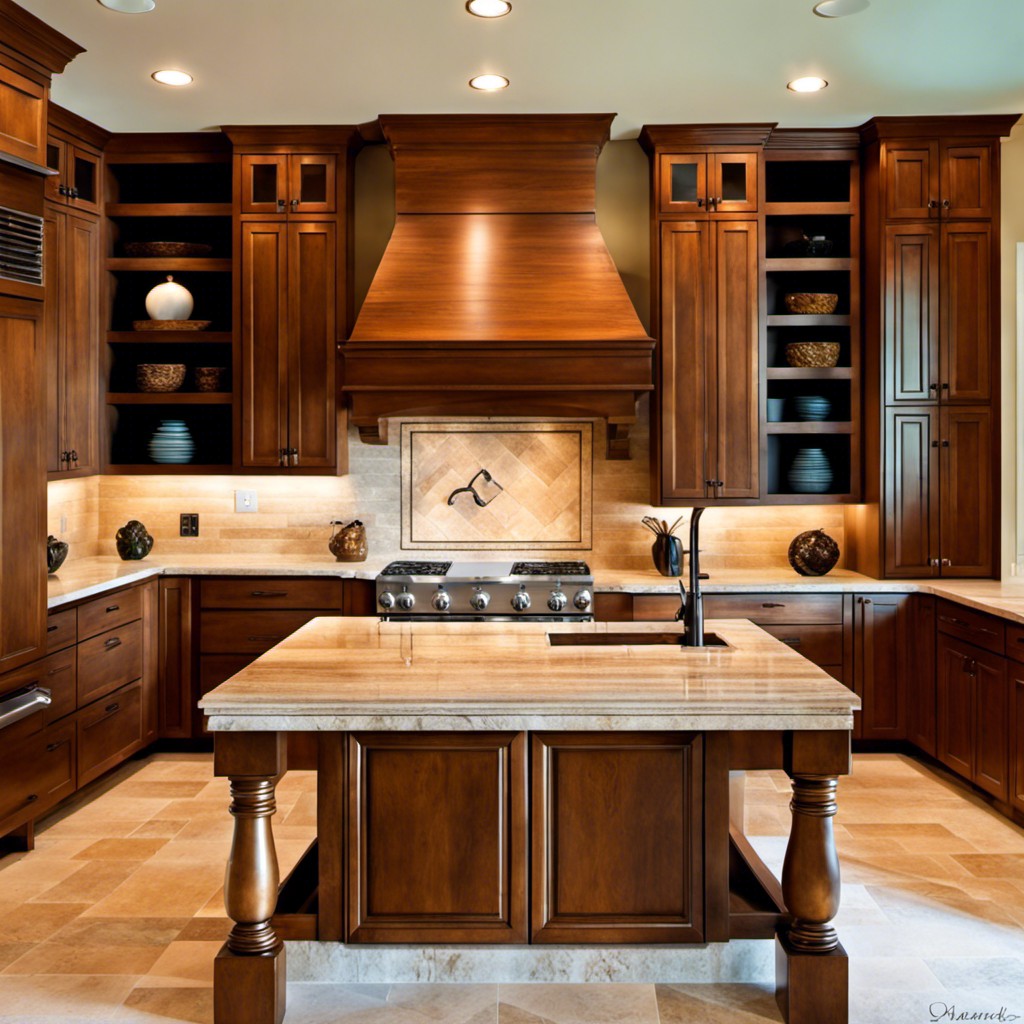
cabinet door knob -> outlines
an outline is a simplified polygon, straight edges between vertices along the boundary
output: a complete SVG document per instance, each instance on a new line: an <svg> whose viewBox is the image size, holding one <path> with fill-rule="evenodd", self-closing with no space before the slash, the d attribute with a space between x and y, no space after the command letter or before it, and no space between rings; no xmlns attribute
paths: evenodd
<svg viewBox="0 0 1024 1024"><path fill-rule="evenodd" d="M944 448L946 448L950 447L950 443L948 439L945 439L940 442L940 446Z"/></svg>
<svg viewBox="0 0 1024 1024"><path fill-rule="evenodd" d="M937 200L931 199L927 202L927 209L934 209L938 207L938 203Z"/></svg>
<svg viewBox="0 0 1024 1024"><path fill-rule="evenodd" d="M930 558L928 564L933 567L937 567L941 564L938 558Z"/></svg>
<svg viewBox="0 0 1024 1024"><path fill-rule="evenodd" d="M939 387L938 383L929 383L929 391L937 392Z"/></svg>
<svg viewBox="0 0 1024 1024"><path fill-rule="evenodd" d="M942 383L940 388L944 391L949 391L950 385L947 383Z"/></svg>
<svg viewBox="0 0 1024 1024"><path fill-rule="evenodd" d="M945 566L951 566L951 560L948 558L941 558L940 561L940 565Z"/></svg>
<svg viewBox="0 0 1024 1024"><path fill-rule="evenodd" d="M951 203L949 199L943 199L941 204L942 208L946 210L950 209Z"/></svg>
<svg viewBox="0 0 1024 1024"><path fill-rule="evenodd" d="M697 197L696 204L698 208L702 208L705 204L705 200L702 198L698 198Z"/></svg>
<svg viewBox="0 0 1024 1024"><path fill-rule="evenodd" d="M276 204L279 212L283 212L286 205L286 201L280 198L276 200Z"/></svg>
<svg viewBox="0 0 1024 1024"><path fill-rule="evenodd" d="M290 202L291 207L294 209L298 207L300 200L294 197Z"/></svg>

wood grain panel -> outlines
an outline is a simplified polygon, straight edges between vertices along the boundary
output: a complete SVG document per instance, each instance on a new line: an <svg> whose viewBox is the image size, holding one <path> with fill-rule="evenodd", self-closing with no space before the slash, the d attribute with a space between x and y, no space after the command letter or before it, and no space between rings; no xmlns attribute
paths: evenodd
<svg viewBox="0 0 1024 1024"><path fill-rule="evenodd" d="M544 943L581 942L645 943L650 942L701 942L704 934L702 794L703 764L702 737L691 734L643 734L537 733L532 735L532 908L531 941Z"/></svg>
<svg viewBox="0 0 1024 1024"><path fill-rule="evenodd" d="M50 653L76 643L78 638L77 629L77 609L73 608L50 613L47 618L46 651Z"/></svg>
<svg viewBox="0 0 1024 1024"><path fill-rule="evenodd" d="M348 882L348 942L517 942L526 938L526 767L524 734L484 733L353 734L349 739Z"/></svg>
<svg viewBox="0 0 1024 1024"><path fill-rule="evenodd" d="M972 776L974 739L973 730L973 711L974 691L973 680L968 671L973 646L939 633L937 645L937 758L953 770L969 780Z"/></svg>
<svg viewBox="0 0 1024 1024"><path fill-rule="evenodd" d="M201 618L201 653L261 654L318 615L340 614L340 609L321 610L227 611L203 611Z"/></svg>
<svg viewBox="0 0 1024 1024"><path fill-rule="evenodd" d="M996 654L1003 654L1005 649L1006 624L1002 619L945 599L937 599L937 627L938 631L967 641L976 647L982 648Z"/></svg>
<svg viewBox="0 0 1024 1024"><path fill-rule="evenodd" d="M941 237L941 279L943 284L940 323L942 343L940 362L942 397L951 401L986 402L991 398L992 388L991 378L993 319L991 303L992 275L991 268L992 238L989 224L953 223L943 226Z"/></svg>
<svg viewBox="0 0 1024 1024"><path fill-rule="evenodd" d="M907 663L907 737L910 742L932 756L936 756L937 730L936 598L918 594L912 599L910 609L910 647L913 652Z"/></svg>
<svg viewBox="0 0 1024 1024"><path fill-rule="evenodd" d="M1011 689L1011 761L1010 801L1017 810L1024 811L1024 675L1019 666L1011 662L1009 666L1009 685Z"/></svg>
<svg viewBox="0 0 1024 1024"><path fill-rule="evenodd" d="M237 577L222 579L205 579L200 583L202 608L226 608L259 610L276 609L288 610L333 608L340 611L343 603L343 580L334 578L261 577Z"/></svg>
<svg viewBox="0 0 1024 1024"><path fill-rule="evenodd" d="M938 216L938 204L940 191L938 142L934 140L915 140L906 142L888 141L883 144L885 192L885 216L889 219L927 220Z"/></svg>
<svg viewBox="0 0 1024 1024"><path fill-rule="evenodd" d="M940 470L942 482L941 535L942 574L955 577L991 577L994 567L993 510L995 469L993 463L992 413L988 407L949 407L941 410L942 440Z"/></svg>
<svg viewBox="0 0 1024 1024"><path fill-rule="evenodd" d="M0 676L0 699L15 691L30 687L40 687L50 691L52 702L49 706L39 708L37 712L6 727L0 734L5 745L11 744L38 731L76 709L76 660L74 650L63 650Z"/></svg>
<svg viewBox="0 0 1024 1024"><path fill-rule="evenodd" d="M822 667L843 666L843 627L839 625L800 625L762 625L763 629L795 650L804 657Z"/></svg>
<svg viewBox="0 0 1024 1024"><path fill-rule="evenodd" d="M843 623L842 594L805 594L783 593L748 594L713 594L704 593L705 618L746 618L760 625L771 624L839 624ZM679 606L678 597L665 595L636 595L633 600L636 620L652 620L672 619Z"/></svg>
<svg viewBox="0 0 1024 1024"><path fill-rule="evenodd" d="M5 783L0 789L0 835L21 824L37 816L76 789L76 733L74 720L66 720L19 742L6 747L0 755L0 775Z"/></svg>
<svg viewBox="0 0 1024 1024"><path fill-rule="evenodd" d="M975 688L974 705L974 766L972 781L999 800L1006 802L1009 798L1010 689L1007 680L1007 664L1005 659L991 653L980 651L972 655L971 670Z"/></svg>
<svg viewBox="0 0 1024 1024"><path fill-rule="evenodd" d="M940 171L942 200L949 205L943 207L943 216L976 219L990 219L993 214L992 183L992 148L990 144L973 145L944 141L941 145L941 158Z"/></svg>
<svg viewBox="0 0 1024 1024"><path fill-rule="evenodd" d="M9 67L0 65L0 150L10 155L37 165L46 165L46 132L47 118L46 111L48 90L45 86L18 73Z"/></svg>
<svg viewBox="0 0 1024 1024"><path fill-rule="evenodd" d="M161 738L190 738L193 734L193 649L192 645L193 597L193 580L188 577L162 577L159 581L159 662L158 675L159 697L159 730Z"/></svg>
<svg viewBox="0 0 1024 1024"><path fill-rule="evenodd" d="M939 413L937 408L892 407L886 410L884 477L885 485L885 573L891 577L938 576L939 527Z"/></svg>
<svg viewBox="0 0 1024 1024"><path fill-rule="evenodd" d="M84 785L121 761L142 745L143 729L141 683L135 682L109 695L77 715L78 753L78 786Z"/></svg>
<svg viewBox="0 0 1024 1024"><path fill-rule="evenodd" d="M141 621L135 621L125 626L119 627L80 643L77 648L78 674L78 706L82 707L127 683L140 678L143 670L143 631Z"/></svg>
<svg viewBox="0 0 1024 1024"><path fill-rule="evenodd" d="M908 660L914 645L909 619L910 595L904 594L855 595L854 646L854 690L863 698L861 738L900 740L906 738L906 719Z"/></svg>
<svg viewBox="0 0 1024 1024"><path fill-rule="evenodd" d="M83 640L102 632L128 623L142 616L142 590L139 586L102 596L81 605L78 609L78 637Z"/></svg>

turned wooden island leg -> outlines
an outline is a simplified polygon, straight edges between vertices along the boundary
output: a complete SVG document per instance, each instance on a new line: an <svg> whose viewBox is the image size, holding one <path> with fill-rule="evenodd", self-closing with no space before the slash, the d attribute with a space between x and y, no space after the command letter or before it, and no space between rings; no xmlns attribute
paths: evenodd
<svg viewBox="0 0 1024 1024"><path fill-rule="evenodd" d="M285 1014L286 964L284 944L276 935L270 922L278 899L279 873L271 825L275 807L275 783L286 767L284 737L274 733L221 733L215 735L215 775L229 777L231 797L230 812L234 818L234 834L225 877L224 895L227 914L234 924L228 938L217 955L214 967L214 1024L281 1024Z"/></svg>
<svg viewBox="0 0 1024 1024"><path fill-rule="evenodd" d="M837 775L807 773L805 763L798 765L805 770L796 771L793 763L786 767L792 781L791 830L783 867L782 889L789 920L776 936L776 1000L788 1024L848 1024L848 960L832 921L840 905L840 873L833 832L833 819L836 813ZM849 761L849 734L845 734L846 752L833 748L821 764L826 770ZM835 741L826 741L826 746L835 748Z"/></svg>

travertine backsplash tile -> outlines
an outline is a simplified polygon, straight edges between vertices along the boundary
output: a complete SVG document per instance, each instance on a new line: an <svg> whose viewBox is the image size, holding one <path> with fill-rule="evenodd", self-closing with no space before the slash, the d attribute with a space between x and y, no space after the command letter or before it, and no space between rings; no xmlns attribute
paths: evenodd
<svg viewBox="0 0 1024 1024"><path fill-rule="evenodd" d="M155 553L168 556L223 553L326 555L331 519L361 519L366 525L371 563L401 555L401 456L397 423L389 446L363 445L354 431L350 439L350 474L339 478L308 477L116 476L50 483L49 531L59 535L59 515L67 515L72 558L93 554L114 554L113 534L129 519L141 519L156 539ZM631 461L609 462L604 457L602 423L594 431L592 547L563 550L566 558L585 557L596 570L650 570L652 535L639 524L645 513L672 520L684 509L653 509L648 503L650 489L648 476L647 401L640 405ZM711 508L701 522L702 569L785 567L789 542L800 531L822 527L845 549L843 506ZM234 489L257 490L259 509L257 513L234 513ZM179 538L178 517L183 511L200 514L200 537ZM528 548L504 549L497 545L487 549L495 557L529 555ZM417 551L425 557L444 554L451 547L440 544L438 549ZM537 549L538 557L558 558L560 549ZM685 537L686 520L679 530Z"/></svg>

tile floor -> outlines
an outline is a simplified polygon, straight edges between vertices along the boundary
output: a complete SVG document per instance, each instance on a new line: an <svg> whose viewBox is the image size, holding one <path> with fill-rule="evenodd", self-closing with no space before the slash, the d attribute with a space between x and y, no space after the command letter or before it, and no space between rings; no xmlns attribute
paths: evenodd
<svg viewBox="0 0 1024 1024"><path fill-rule="evenodd" d="M231 831L225 780L212 779L210 758L204 755L159 755L131 763L44 824L34 853L0 858L0 1024L69 1024L90 1021L142 1024L212 1021L211 962L227 930L221 899L222 874ZM898 755L858 755L852 777L841 781L836 832L843 873L842 907L836 923L850 958L852 1024L918 1024L955 1019L1024 1020L1024 831L996 815L955 781ZM752 985L304 985L290 986L287 1024L749 1024L781 1020L771 991ZM788 782L781 773L751 773L747 778L747 829L768 864L780 867L788 825ZM283 871L299 857L315 831L315 786L311 773L291 773L279 785L275 834Z"/></svg>

